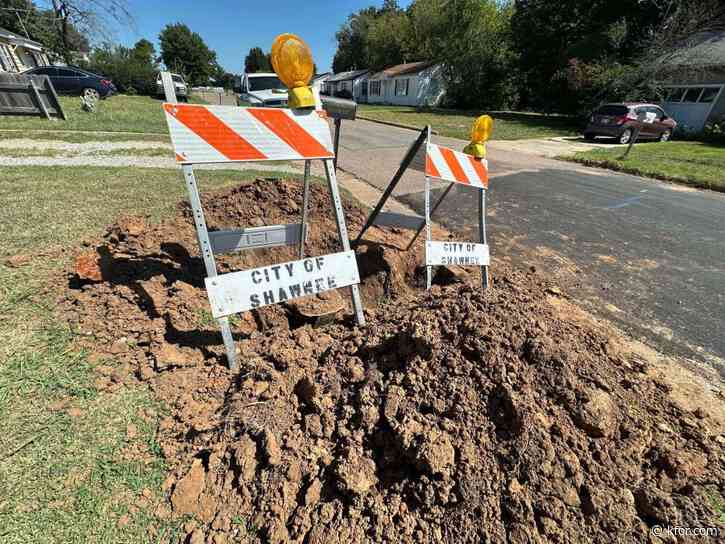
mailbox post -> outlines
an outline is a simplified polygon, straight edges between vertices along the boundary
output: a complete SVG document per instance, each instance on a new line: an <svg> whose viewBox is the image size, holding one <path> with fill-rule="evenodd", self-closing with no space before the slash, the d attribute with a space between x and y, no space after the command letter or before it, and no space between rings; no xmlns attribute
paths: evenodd
<svg viewBox="0 0 725 544"><path fill-rule="evenodd" d="M339 142L343 120L355 120L356 116L357 104L355 101L335 97L323 96L321 98L323 108L326 112L334 121L335 130L334 135L334 147L335 157L333 162L336 170L339 150Z"/></svg>

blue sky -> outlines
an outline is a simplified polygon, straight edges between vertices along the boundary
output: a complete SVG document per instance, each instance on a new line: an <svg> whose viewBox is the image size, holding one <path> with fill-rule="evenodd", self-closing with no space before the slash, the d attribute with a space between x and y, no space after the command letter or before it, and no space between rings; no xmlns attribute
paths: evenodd
<svg viewBox="0 0 725 544"><path fill-rule="evenodd" d="M299 35L310 45L319 71L326 71L330 69L336 46L334 35L349 14L369 5L381 5L383 0L308 0L224 0L208 1L192 0L128 0L128 5L136 21L135 29L122 29L117 32L117 39L127 46L144 37L157 44L158 32L167 24L177 22L185 23L194 31L200 34L210 48L216 51L220 64L229 72L238 73L242 71L243 58L251 47L259 46L268 52L275 37L279 34L289 32ZM398 3L405 8L411 0L402 0Z"/></svg>

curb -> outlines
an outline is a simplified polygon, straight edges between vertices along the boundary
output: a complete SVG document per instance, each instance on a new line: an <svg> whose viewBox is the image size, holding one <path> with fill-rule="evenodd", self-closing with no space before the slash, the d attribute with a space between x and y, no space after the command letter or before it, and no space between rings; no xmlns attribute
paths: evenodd
<svg viewBox="0 0 725 544"><path fill-rule="evenodd" d="M387 121L385 121L360 115L356 115L356 119L363 120L380 124L405 129L411 130L419 132L422 130L422 127L418 127L404 124ZM435 130L431 130L432 135L439 135L439 132Z"/></svg>

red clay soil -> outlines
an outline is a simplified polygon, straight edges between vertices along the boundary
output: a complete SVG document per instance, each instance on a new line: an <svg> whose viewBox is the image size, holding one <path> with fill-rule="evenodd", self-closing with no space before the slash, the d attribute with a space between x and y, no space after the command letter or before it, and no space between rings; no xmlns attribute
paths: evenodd
<svg viewBox="0 0 725 544"><path fill-rule="evenodd" d="M484 296L475 284L476 274L457 284L435 287L432 295L415 290L422 248L401 252L410 234L375 231L359 255L369 325L358 329L348 316L316 329L292 307L278 306L246 314L234 322L241 368L236 374L226 370L220 335L209 315L189 209L181 205L178 216L154 227L132 217L115 224L97 249L101 280L82 280L73 269L63 305L71 322L91 336L88 345L123 362L120 369L144 381L170 409L157 434L171 471L164 488L169 504L156 510L160 518L194 516L185 526L182 542L414 543L660 542L649 534L652 526L725 527L712 499L725 493L724 438L707 412L683 410L669 398L667 384L647 376L647 364L621 348L621 339L555 312L545 297L548 284L538 274L517 272L496 264L493 286ZM292 222L299 213L300 189L292 182L258 182L210 196L205 203L209 226L219 228ZM312 201L313 233L309 244L311 255L339 251L326 192L316 186ZM295 259L293 248L220 259L223 270ZM357 232L366 213L347 201L346 211L351 233ZM128 377L104 378L111 388ZM93 272L86 255L80 273Z"/></svg>

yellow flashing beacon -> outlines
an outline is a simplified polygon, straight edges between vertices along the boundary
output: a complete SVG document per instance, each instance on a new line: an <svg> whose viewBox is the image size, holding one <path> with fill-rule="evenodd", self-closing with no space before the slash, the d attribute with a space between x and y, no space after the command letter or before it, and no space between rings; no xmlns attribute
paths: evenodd
<svg viewBox="0 0 725 544"><path fill-rule="evenodd" d="M485 144L492 134L494 122L492 118L488 115L482 115L474 121L471 131L471 142L464 148L463 152L478 158L486 158L486 148Z"/></svg>
<svg viewBox="0 0 725 544"><path fill-rule="evenodd" d="M286 33L278 36L273 43L271 51L271 58L273 69L280 79L288 87L288 106L294 109L315 107L315 99L309 84L314 72L314 65L311 51L308 45L296 35Z"/></svg>

